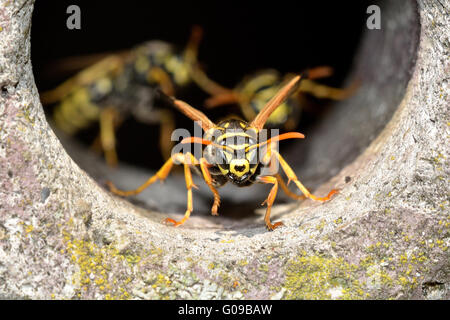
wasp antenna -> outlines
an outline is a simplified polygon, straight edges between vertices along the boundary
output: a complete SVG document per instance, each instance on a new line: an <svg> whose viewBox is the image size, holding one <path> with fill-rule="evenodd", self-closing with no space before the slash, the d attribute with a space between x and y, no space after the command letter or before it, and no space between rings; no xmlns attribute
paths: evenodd
<svg viewBox="0 0 450 320"><path fill-rule="evenodd" d="M288 132L271 138L266 141L262 142L258 144L254 145L251 146L246 149L248 151L254 148L259 148L267 144L269 144L270 146L271 143L283 140L292 139L301 139L305 138L304 134L297 132Z"/></svg>
<svg viewBox="0 0 450 320"><path fill-rule="evenodd" d="M194 121L200 121L202 128L206 131L216 126L205 114L191 106L187 103L181 100L178 100L173 97L166 94L160 89L156 87L155 91L156 97L159 98L173 106L183 113L188 117Z"/></svg>
<svg viewBox="0 0 450 320"><path fill-rule="evenodd" d="M291 93L299 82L302 76L297 75L278 91L276 95L272 98L258 114L255 118L250 124L250 126L254 127L260 130L263 128L267 120L270 116L276 109Z"/></svg>
<svg viewBox="0 0 450 320"><path fill-rule="evenodd" d="M211 141L203 139L200 137L186 137L188 138L184 138L181 142L181 144L195 143L204 144L202 145L207 145L214 144Z"/></svg>
<svg viewBox="0 0 450 320"><path fill-rule="evenodd" d="M215 125L205 114L191 106L187 103L181 100L179 100L173 99L173 103L176 108L178 109L188 117L194 121L199 121L201 122L201 126L204 131L207 131L212 128L216 126Z"/></svg>

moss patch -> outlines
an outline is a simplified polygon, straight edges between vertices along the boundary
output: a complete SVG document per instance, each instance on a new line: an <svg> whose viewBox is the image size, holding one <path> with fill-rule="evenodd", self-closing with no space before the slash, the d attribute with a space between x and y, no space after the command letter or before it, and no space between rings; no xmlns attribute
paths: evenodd
<svg viewBox="0 0 450 320"><path fill-rule="evenodd" d="M358 280L354 278L354 272L358 270L358 266L345 262L343 258L336 258L317 255L308 255L304 252L288 263L286 273L286 280L284 286L287 290L285 297L287 299L306 299L310 300L339 298L340 299L360 299L369 297L369 294L363 291L362 287Z"/></svg>

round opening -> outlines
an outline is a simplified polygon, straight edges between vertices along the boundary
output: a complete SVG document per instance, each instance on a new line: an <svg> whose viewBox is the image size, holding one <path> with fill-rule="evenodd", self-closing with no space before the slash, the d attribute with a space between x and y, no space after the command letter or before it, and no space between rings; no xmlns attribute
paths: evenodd
<svg viewBox="0 0 450 320"><path fill-rule="evenodd" d="M306 187L313 191L334 176L344 167L356 159L381 131L392 116L402 97L414 65L416 48L418 43L419 20L414 2L406 1L375 2L380 9L381 29L369 29L366 22L371 14L366 11L373 2L363 1L347 6L331 1L293 3L285 1L269 6L252 3L208 3L193 5L189 3L169 4L146 2L109 3L104 7L92 2L80 5L81 29L69 30L66 25L70 1L54 3L39 2L35 4L32 33L32 61L38 90L44 91L52 88L78 71L74 63L60 63L66 58L128 49L142 42L154 39L166 41L182 48L186 44L192 25L199 25L205 30L198 57L210 77L224 86L232 88L245 76L261 69L273 68L282 73L301 71L311 67L327 65L334 69L334 74L319 83L340 88L347 87L356 82L360 85L353 95L342 101L334 101L309 97L307 106L296 129L306 135L306 140L281 143L281 152ZM68 136L55 129L67 151L78 164L101 184L110 179L121 189L134 189L155 172L164 162L158 148L158 126L143 125L130 117L122 124L117 133L117 149L120 162L116 170L107 166L103 158L92 152L89 146L98 133L98 125L86 129L74 136ZM222 199L219 218L208 218L213 196L199 179L194 180L201 189L194 192L194 213L186 227L205 228L212 226L226 229L253 226L262 226L261 215L254 212L268 195L270 187L261 185L239 188L229 185L219 189ZM153 185L139 195L128 199L133 203L178 219L184 213L186 206L186 192L181 169L173 172L164 185ZM199 89L193 88L180 93L178 97L199 108L215 122L230 114L239 114L239 109L231 106L211 111L202 108L203 102L208 96ZM273 220L285 219L284 215L299 204L287 199L280 190L275 204L287 203L272 212ZM193 130L192 122L180 114L176 114L176 126ZM353 176L347 176L341 184L351 183ZM47 111L50 119L52 109L48 106ZM50 14L56 19L47 19Z"/></svg>

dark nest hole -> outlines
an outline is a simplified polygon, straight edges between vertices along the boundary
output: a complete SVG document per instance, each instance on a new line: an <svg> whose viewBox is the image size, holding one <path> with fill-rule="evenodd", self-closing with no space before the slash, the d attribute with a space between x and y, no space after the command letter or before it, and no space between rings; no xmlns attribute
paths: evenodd
<svg viewBox="0 0 450 320"><path fill-rule="evenodd" d="M159 39L184 47L192 25L200 25L205 29L199 59L211 77L225 86L233 87L246 75L264 68L274 68L283 73L300 71L309 67L328 65L334 68L334 75L319 82L336 87L345 87L358 80L361 84L358 90L351 98L338 102L309 98L309 112L303 112L297 130L305 134L307 139L300 141L288 141L282 144L281 151L302 182L312 191L335 175L344 167L356 159L381 131L392 116L403 96L414 65L419 34L419 18L414 2L405 1L360 1L346 5L331 1L278 2L269 6L258 3L224 2L173 3L129 1L125 3L60 1L56 3L39 2L35 4L32 33L32 60L37 86L40 91L52 88L75 72L70 66L56 67L55 61L68 57L126 49L150 39ZM132 119L127 119L118 132L118 153L121 163L118 169L108 168L100 157L92 153L88 147L97 133L98 127L91 128L74 137L67 137L55 129L67 151L79 165L102 185L107 179L124 189L132 189L139 185L164 162L157 147L159 127L143 125ZM226 228L241 218L256 219L261 217L254 212L270 190L266 185L239 189L230 185L221 190L222 204L219 212L223 219L217 220ZM156 185L130 200L138 205L163 212L183 214L185 209L186 194L181 170L173 173L164 186ZM208 215L213 197L205 187L194 192L194 215ZM77 3L81 9L81 30L67 30L66 25L66 7ZM370 4L377 4L381 10L381 30L369 30L365 24L369 14L365 12ZM194 88L178 96L194 106L201 107L206 95ZM203 109L212 120L218 120L231 113L240 114L237 108L230 107L212 112ZM177 126L192 129L194 125L180 113L177 117ZM289 202L280 190L276 203ZM348 175L342 183L352 183L352 177ZM283 218L283 214L275 214L275 218ZM50 118L51 107L47 111Z"/></svg>

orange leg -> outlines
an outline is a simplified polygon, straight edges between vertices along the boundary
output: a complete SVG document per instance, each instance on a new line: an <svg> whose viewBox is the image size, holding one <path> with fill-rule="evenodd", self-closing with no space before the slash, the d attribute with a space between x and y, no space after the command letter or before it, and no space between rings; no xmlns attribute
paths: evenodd
<svg viewBox="0 0 450 320"><path fill-rule="evenodd" d="M325 197L318 197L310 193L303 185L298 179L292 169L286 162L283 158L277 151L273 150L274 156L276 157L288 178L288 185L291 180L292 180L306 197L314 200L323 202L326 201L330 200L332 195L338 192L338 190L336 189L331 190L327 196Z"/></svg>
<svg viewBox="0 0 450 320"><path fill-rule="evenodd" d="M276 178L272 176L263 176L258 178L260 182L269 184L273 184L273 186L267 198L262 204L262 205L267 204L267 208L264 220L269 231L272 231L277 228L283 225L283 223L281 222L276 222L273 224L271 223L270 218L271 208L276 197L277 192L278 188L278 183L277 178Z"/></svg>
<svg viewBox="0 0 450 320"><path fill-rule="evenodd" d="M156 181L161 180L162 181L166 179L170 172L175 162L183 163L184 169L187 192L187 209L184 217L180 221L176 221L170 218L164 220L165 223L172 223L175 227L181 225L189 218L190 214L193 210L192 187L197 188L192 179L192 176L189 165L193 165L198 164L197 160L189 153L185 155L181 153L178 153L169 158L166 162L156 174L150 178L141 186L134 190L126 191L119 190L110 182L106 182L111 191L116 194L122 196L127 196L139 194L141 192Z"/></svg>
<svg viewBox="0 0 450 320"><path fill-rule="evenodd" d="M277 180L279 185L283 190L287 196L296 200L302 200L306 198L304 195L298 195L294 193L289 190L286 184L282 178L281 175L277 174L275 176Z"/></svg>
<svg viewBox="0 0 450 320"><path fill-rule="evenodd" d="M136 189L128 191L123 191L118 189L109 181L106 183L110 190L112 192L117 195L122 196L127 196L136 195L140 193L144 190L149 186L159 179L160 180L162 181L166 179L172 168L174 163L172 158L169 158L166 162L156 174L148 179L146 182Z"/></svg>
<svg viewBox="0 0 450 320"><path fill-rule="evenodd" d="M214 202L211 210L211 214L217 216L218 214L218 208L220 205L220 196L218 192L214 187L212 184L212 179L210 173L208 169L208 163L205 158L200 158L200 165L203 176L203 177L209 188L210 188L214 195Z"/></svg>
<svg viewBox="0 0 450 320"><path fill-rule="evenodd" d="M163 223L171 223L175 227L179 226L185 223L185 221L189 218L192 211L193 211L193 207L192 188L197 188L195 184L193 183L192 176L190 169L189 163L190 161L186 158L190 156L188 155L187 154L183 161L185 177L187 192L187 209L184 216L181 220L177 221L171 218L166 218Z"/></svg>

